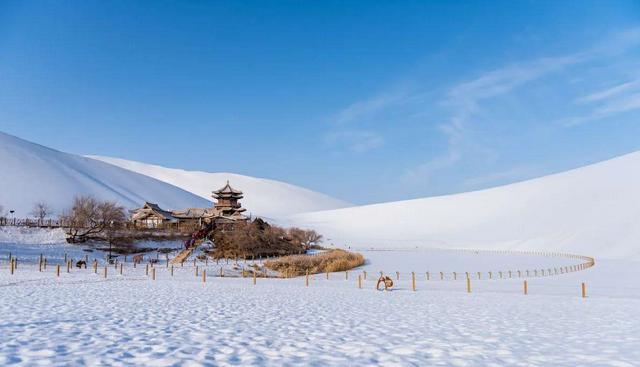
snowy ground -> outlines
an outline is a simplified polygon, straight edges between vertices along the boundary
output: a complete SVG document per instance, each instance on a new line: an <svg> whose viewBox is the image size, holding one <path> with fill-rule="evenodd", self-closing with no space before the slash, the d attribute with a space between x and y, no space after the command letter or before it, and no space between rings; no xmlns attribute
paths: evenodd
<svg viewBox="0 0 640 367"><path fill-rule="evenodd" d="M307 289L303 279L259 279L254 287L251 278L212 277L219 269L210 262L207 282L196 276L192 266L177 267L173 278L164 266L157 266L157 280L151 280L140 265L135 270L128 262L121 277L111 266L106 280L91 269L64 272L56 279L51 263L45 273L39 273L34 265L20 264L15 274L11 276L0 244L0 365L308 365L435 365L476 366L480 365L633 366L640 360L640 321L635 315L640 303L637 263L621 261L597 261L596 267L585 271L558 276L529 279L529 296L522 295L522 279L472 280L472 294L466 293L464 281L425 280L425 271L478 269L485 272L503 266L537 268L559 266L558 259L520 255L490 257L486 255L448 251L366 251L368 263L362 270L331 275L327 281L324 274L313 276ZM400 279L392 292L376 292L373 274L381 270L390 273L401 271ZM361 289L357 289L357 276L364 270L371 274ZM410 271L417 272L417 292L411 291ZM587 281L589 298L580 298L580 284Z"/></svg>

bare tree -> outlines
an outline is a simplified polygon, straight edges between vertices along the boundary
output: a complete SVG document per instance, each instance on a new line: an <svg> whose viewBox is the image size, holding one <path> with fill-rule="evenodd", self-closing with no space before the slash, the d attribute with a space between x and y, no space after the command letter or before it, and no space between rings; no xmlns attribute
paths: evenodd
<svg viewBox="0 0 640 367"><path fill-rule="evenodd" d="M41 221L44 220L47 216L51 215L52 210L48 204L44 202L39 202L34 205L34 206L31 213L34 217Z"/></svg>
<svg viewBox="0 0 640 367"><path fill-rule="evenodd" d="M293 240L293 241L298 243L306 249L308 249L312 246L318 244L323 240L323 236L319 234L313 230L304 230L299 228L293 227L288 230L288 234Z"/></svg>
<svg viewBox="0 0 640 367"><path fill-rule="evenodd" d="M89 237L96 236L106 231L113 231L125 221L126 217L124 208L116 203L107 201L101 202L90 196L79 196L74 199L72 208L61 216L61 220L64 222L67 229L67 241L71 243L82 242L86 241Z"/></svg>

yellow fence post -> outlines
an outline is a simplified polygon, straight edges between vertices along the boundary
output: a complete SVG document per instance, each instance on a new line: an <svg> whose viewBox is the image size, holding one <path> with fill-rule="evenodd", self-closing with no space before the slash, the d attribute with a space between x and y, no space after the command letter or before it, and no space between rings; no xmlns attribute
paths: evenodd
<svg viewBox="0 0 640 367"><path fill-rule="evenodd" d="M583 281L581 284L581 288L582 298L586 298L586 285Z"/></svg>
<svg viewBox="0 0 640 367"><path fill-rule="evenodd" d="M60 275L60 267L59 263L56 267L56 276L59 277Z"/></svg>
<svg viewBox="0 0 640 367"><path fill-rule="evenodd" d="M256 272L254 268L253 273L253 284L256 285Z"/></svg>
<svg viewBox="0 0 640 367"><path fill-rule="evenodd" d="M471 282L470 278L467 277L466 279L467 289L467 293L471 293Z"/></svg>
<svg viewBox="0 0 640 367"><path fill-rule="evenodd" d="M202 279L203 283L206 283L206 269L203 269L202 275Z"/></svg>
<svg viewBox="0 0 640 367"><path fill-rule="evenodd" d="M416 281L415 272L412 272L412 285L413 291L416 291Z"/></svg>
<svg viewBox="0 0 640 367"><path fill-rule="evenodd" d="M527 280L524 280L523 287L524 295L528 295L528 284Z"/></svg>

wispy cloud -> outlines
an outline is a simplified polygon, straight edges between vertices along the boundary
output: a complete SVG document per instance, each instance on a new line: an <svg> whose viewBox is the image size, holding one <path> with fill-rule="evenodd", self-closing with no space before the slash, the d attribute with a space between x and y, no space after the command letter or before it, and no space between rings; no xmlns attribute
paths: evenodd
<svg viewBox="0 0 640 367"><path fill-rule="evenodd" d="M380 134L371 131L353 130L347 130L345 131L336 131L331 133L326 136L325 141L332 146L344 150L355 153L364 153L377 148L384 144L384 140Z"/></svg>
<svg viewBox="0 0 640 367"><path fill-rule="evenodd" d="M601 90L579 98L576 102L582 104L587 103L596 102L609 99L617 96L623 93L634 90L640 88L640 80L633 80L611 87Z"/></svg>
<svg viewBox="0 0 640 367"><path fill-rule="evenodd" d="M365 153L378 148L384 145L384 140L381 134L372 127L367 125L371 125L370 120L378 118L386 110L407 102L407 99L411 97L410 89L406 83L395 87L390 92L377 95L373 97L352 103L329 118L329 128L325 136L325 142L337 150L360 154Z"/></svg>
<svg viewBox="0 0 640 367"><path fill-rule="evenodd" d="M549 94L542 97L537 92L536 97L554 102L559 98L566 99L566 105L576 102L576 109L566 108L567 115L559 125L557 120L548 120L548 124L560 129L564 126L573 126L597 119L640 108L640 79L630 78L624 81L576 98L577 89L601 77L599 68L613 58L618 57L640 45L640 27L620 32L581 50L559 55L542 57L504 65L495 69L482 72L470 79L460 81L442 90L431 89L419 83L420 78L369 98L354 102L330 117L329 130L325 139L335 147L354 153L364 153L385 145L385 140L379 132L381 123L400 120L386 118L390 116L427 121L431 132L435 128L445 138L446 146L439 154L429 156L422 162L406 169L402 177L406 185L423 187L447 169L452 169L466 160L472 160L479 164L492 162L498 155L494 144L496 136L488 133L491 124L507 125L510 120L496 114L504 111L503 105L512 105L527 109L530 104L522 97L529 96L527 86L542 87L538 90ZM527 174L519 170L503 170L463 182L462 186L482 185L487 182L515 179ZM558 114L563 113L564 109L557 109Z"/></svg>
<svg viewBox="0 0 640 367"><path fill-rule="evenodd" d="M571 55L549 58L542 58L531 62L508 66L487 72L474 79L462 82L451 87L442 102L443 105L448 106L452 113L447 121L437 127L447 137L447 148L444 153L428 160L414 168L409 169L404 176L405 182L425 184L439 171L456 165L471 151L493 157L490 147L481 146L479 142L469 138L468 130L477 115L482 112L482 103L494 99L530 82L586 60L588 53L576 53Z"/></svg>
<svg viewBox="0 0 640 367"><path fill-rule="evenodd" d="M454 86L450 90L448 97L448 102L452 104L461 106L474 105L480 101L498 96L509 92L529 82L540 78L554 72L560 71L566 67L586 61L589 58L590 52L582 52L569 55L557 57L543 58L530 62L513 65L487 72L479 77L470 81L464 82Z"/></svg>
<svg viewBox="0 0 640 367"><path fill-rule="evenodd" d="M360 121L372 116L381 111L403 101L408 95L408 90L402 88L392 92L379 95L372 98L359 101L351 104L340 111L336 115L332 117L331 122L338 125L343 125Z"/></svg>
<svg viewBox="0 0 640 367"><path fill-rule="evenodd" d="M493 156L490 146L482 146L480 142L469 136L470 128L477 129L476 122L483 113L483 103L494 103L504 96L509 96L514 92L530 83L580 65L617 54L623 53L640 43L640 28L635 28L617 34L605 41L585 50L553 57L543 57L531 61L514 64L486 72L471 80L461 82L451 87L442 102L443 105L448 106L451 112L450 118L438 128L447 136L448 145L445 152L407 171L405 176L407 180L424 183L441 170L455 166L471 152L475 155L478 151L483 152L489 157ZM624 97L598 109L588 119L638 108L640 104L640 98L635 94ZM602 100L635 89L640 82L635 81L584 97L585 102ZM571 117L564 121L567 126L587 121L580 117Z"/></svg>
<svg viewBox="0 0 640 367"><path fill-rule="evenodd" d="M577 99L575 103L589 108L588 112L578 116L572 116L562 120L562 124L567 127L572 127L584 124L590 122L605 119L623 113L638 109L640 109L640 79L634 79L588 94Z"/></svg>

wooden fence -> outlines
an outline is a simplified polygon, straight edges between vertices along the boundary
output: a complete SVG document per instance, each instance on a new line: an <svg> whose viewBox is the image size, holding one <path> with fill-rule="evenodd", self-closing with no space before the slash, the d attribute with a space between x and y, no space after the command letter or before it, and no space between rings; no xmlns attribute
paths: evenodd
<svg viewBox="0 0 640 367"><path fill-rule="evenodd" d="M73 226L75 227L75 223L58 219L42 219L20 218L0 218L0 226L11 227L47 228L69 228ZM163 223L154 228L140 227L136 226L131 222L125 222L117 226L120 229L146 231L175 231L187 233L193 232L201 228L198 224L190 223L191 222L183 223L178 222L172 223Z"/></svg>
<svg viewBox="0 0 640 367"><path fill-rule="evenodd" d="M136 270L138 263L142 269L143 264L136 262L130 262L125 268L126 258L124 262L106 263L100 264L96 258L89 262L88 255L84 258L86 262L83 267L77 268L72 258L68 259L66 255L64 261L54 264L41 255L35 267L39 273L50 273L57 278L62 277L61 273L81 272L87 274L92 273L104 279L115 276L125 276L130 274L141 276L141 270ZM179 267L174 267L167 257L165 262L155 264L151 262L144 265L144 274L151 281L156 281L157 276L166 279L173 279L176 271L185 270L185 265L195 271L190 271L196 278L206 285L207 277L230 278L230 274L225 275L224 267L216 267L212 260L210 267L208 259L203 261L194 257L192 261L182 261ZM593 259L585 256L588 260L578 264L565 266L561 268L555 268L555 272L549 271L545 274L541 274L536 276L548 276L585 270L595 265ZM253 266L242 266L241 271L237 270L236 278L251 278L253 285L257 285L257 278L266 278L270 276ZM14 257L8 256L7 267L12 277L25 266ZM517 270L519 279L524 277L522 291L524 295L528 295L529 291L527 279L532 275L530 271ZM355 288L363 289L363 282L367 282L367 271L355 272L357 276L350 279L356 279ZM444 272L438 272L439 277L430 278L430 273L426 272L425 285L430 281L441 281L452 280L452 277L443 277ZM406 279L411 279L411 290L415 293L418 289L416 272L411 272ZM466 277L460 277L466 281L466 293L472 293L472 283L470 273L466 273ZM309 287L314 276L308 272L303 278L305 287ZM587 298L586 283L582 282L579 287L582 298ZM350 281L348 270L339 274L339 280ZM499 279L490 277L484 278L477 272L477 280L483 280ZM395 271L395 278L399 282L403 273ZM377 275L368 277L370 281L378 280ZM330 280L330 273L326 273L326 281ZM515 275L515 271L509 271L511 276ZM455 272L449 272L453 276L455 281ZM384 272L380 272L380 276L385 276ZM374 288L380 290L379 284ZM0 268L5 267L0 263ZM340 275L344 272L344 278Z"/></svg>

